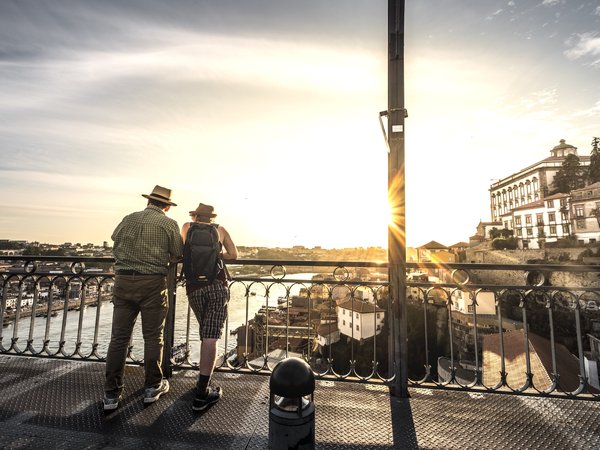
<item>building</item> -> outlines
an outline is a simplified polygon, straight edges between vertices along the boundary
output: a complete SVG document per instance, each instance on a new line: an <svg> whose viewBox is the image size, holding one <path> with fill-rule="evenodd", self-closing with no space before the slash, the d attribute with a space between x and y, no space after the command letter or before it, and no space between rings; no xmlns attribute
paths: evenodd
<svg viewBox="0 0 600 450"><path fill-rule="evenodd" d="M492 334L484 337L483 346L483 383L487 386L493 386L500 381L500 373L504 367L506 374L506 382L511 388L516 389L526 385L528 376L526 371L528 357L534 384L537 389L542 390L549 389L552 385L553 379L552 375L555 371L560 374L559 383L560 390L567 392L574 392L580 386L580 370L578 358L573 355L563 344L555 343L555 350L553 359L552 344L548 339L530 332L526 335L524 330L516 330L502 334ZM591 392L597 392L592 387ZM525 350L527 344L528 355Z"/></svg>
<svg viewBox="0 0 600 450"><path fill-rule="evenodd" d="M494 229L498 229L502 228L503 224L499 221L487 222L480 221L476 228L476 233L469 238L469 247L474 247L487 240L491 239L490 235L490 231Z"/></svg>
<svg viewBox="0 0 600 450"><path fill-rule="evenodd" d="M317 335L318 343L321 349L326 346L331 345L337 343L340 339L340 331L338 327L337 323L321 323L317 329Z"/></svg>
<svg viewBox="0 0 600 450"><path fill-rule="evenodd" d="M517 240L520 249L536 249L543 248L545 242L555 242L559 239L565 238L571 235L572 229L569 211L569 194L558 193L526 205L515 208L501 217L505 229L513 230L513 235Z"/></svg>
<svg viewBox="0 0 600 450"><path fill-rule="evenodd" d="M455 357L457 362L456 367L461 367L466 370L477 370L475 362L477 357L481 365L482 357L482 350L484 346L484 337L488 335L498 333L500 330L496 307L496 296L495 292L479 290L472 292L456 289L451 292L452 306L451 328L455 346ZM504 318L502 322L502 331L506 332L523 328L522 322L520 322ZM445 365L444 361L438 361L438 365ZM477 343L475 339L475 329L477 333ZM474 309L474 298L476 305Z"/></svg>
<svg viewBox="0 0 600 450"><path fill-rule="evenodd" d="M490 186L490 207L492 220L496 222L501 221L502 216L506 215L514 209L546 198L552 190L555 175L560 170L567 155L572 154L577 155L577 148L567 143L562 138L559 144L550 151L551 156L540 161L496 182ZM590 162L590 156L579 156L581 166L588 166Z"/></svg>
<svg viewBox="0 0 600 450"><path fill-rule="evenodd" d="M385 316L385 310L367 302L362 302L355 299L350 299L339 304L337 308L338 318L338 329L341 334L359 341L370 338L381 332Z"/></svg>
<svg viewBox="0 0 600 450"><path fill-rule="evenodd" d="M570 211L572 219L572 229L577 238L580 243L594 243L600 241L600 181L583 188L571 191Z"/></svg>
<svg viewBox="0 0 600 450"><path fill-rule="evenodd" d="M431 241L424 245L417 248L417 262L435 262L440 260L435 257L436 253L443 252L449 253L447 247L435 241ZM454 262L452 261L445 261L448 262Z"/></svg>

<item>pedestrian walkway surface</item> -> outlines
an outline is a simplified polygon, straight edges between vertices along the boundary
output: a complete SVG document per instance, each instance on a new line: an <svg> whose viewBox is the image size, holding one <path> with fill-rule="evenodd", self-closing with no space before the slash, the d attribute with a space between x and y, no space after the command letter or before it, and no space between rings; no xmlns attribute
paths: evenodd
<svg viewBox="0 0 600 450"><path fill-rule="evenodd" d="M156 403L147 407L143 405L143 369L134 365L127 368L125 397L119 409L110 414L104 414L102 407L104 364L100 363L0 355L0 448L7 449L217 449L268 449L269 395L269 378L265 376L222 372L214 375L214 382L224 388L224 399L200 414L191 411L196 372L191 370L176 371L171 379L171 390ZM495 449L600 448L600 402L549 398L540 398L421 389L411 389L411 399L394 399L383 386L348 382L317 381L315 394L316 414L316 449L361 449L462 448Z"/></svg>

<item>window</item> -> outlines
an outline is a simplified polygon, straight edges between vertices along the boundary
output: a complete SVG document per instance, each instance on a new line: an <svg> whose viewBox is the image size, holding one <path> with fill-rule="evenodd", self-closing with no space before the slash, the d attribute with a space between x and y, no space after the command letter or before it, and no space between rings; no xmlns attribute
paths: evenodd
<svg viewBox="0 0 600 450"><path fill-rule="evenodd" d="M381 318L380 317L380 313L377 313L376 316L377 319Z"/></svg>
<svg viewBox="0 0 600 450"><path fill-rule="evenodd" d="M592 243L596 243L596 239L594 238L590 238L589 241L590 245Z"/></svg>
<svg viewBox="0 0 600 450"><path fill-rule="evenodd" d="M515 216L515 224L520 226L521 224L521 216Z"/></svg>
<svg viewBox="0 0 600 450"><path fill-rule="evenodd" d="M533 236L532 228L527 228L527 236L529 237Z"/></svg>
<svg viewBox="0 0 600 450"><path fill-rule="evenodd" d="M577 228L580 229L585 229L586 227L585 219L577 219L576 224Z"/></svg>
<svg viewBox="0 0 600 450"><path fill-rule="evenodd" d="M381 330L381 326L379 323L376 328L378 331Z"/></svg>
<svg viewBox="0 0 600 450"><path fill-rule="evenodd" d="M343 325L345 326L346 325L346 321L344 319L343 321Z"/></svg>
<svg viewBox="0 0 600 450"><path fill-rule="evenodd" d="M358 323L356 326L356 331L359 331L360 329Z"/></svg>
<svg viewBox="0 0 600 450"><path fill-rule="evenodd" d="M550 234L552 235L556 235L556 226L550 226Z"/></svg>
<svg viewBox="0 0 600 450"><path fill-rule="evenodd" d="M344 309L342 309L343 313L341 314L346 315L346 310Z"/></svg>
<svg viewBox="0 0 600 450"><path fill-rule="evenodd" d="M550 213L548 214L549 222L555 222L555 213Z"/></svg>
<svg viewBox="0 0 600 450"><path fill-rule="evenodd" d="M547 203L547 207L550 208L554 208L554 204L553 200L548 200Z"/></svg>
<svg viewBox="0 0 600 450"><path fill-rule="evenodd" d="M569 234L569 226L568 224L564 224L563 226L562 224L562 229L564 234Z"/></svg>
<svg viewBox="0 0 600 450"><path fill-rule="evenodd" d="M566 206L566 199L560 199L560 206L562 207Z"/></svg>
<svg viewBox="0 0 600 450"><path fill-rule="evenodd" d="M575 216L578 218L583 218L584 216L584 209L583 205L575 205Z"/></svg>
<svg viewBox="0 0 600 450"><path fill-rule="evenodd" d="M522 228L521 230L520 228L516 230L516 233L518 237L521 237L522 235Z"/></svg>
<svg viewBox="0 0 600 450"><path fill-rule="evenodd" d="M473 313L474 309L474 307L472 304L467 306L468 313Z"/></svg>
<svg viewBox="0 0 600 450"><path fill-rule="evenodd" d="M531 215L525 215L525 220L526 224L530 225L532 223L532 219Z"/></svg>
<svg viewBox="0 0 600 450"><path fill-rule="evenodd" d="M568 221L568 213L566 212L561 212L561 220L564 221Z"/></svg>
<svg viewBox="0 0 600 450"><path fill-rule="evenodd" d="M355 315L358 320L359 317L359 313L355 313L357 314Z"/></svg>
<svg viewBox="0 0 600 450"><path fill-rule="evenodd" d="M536 216L537 225L542 225L544 224L543 215L542 213L537 213Z"/></svg>

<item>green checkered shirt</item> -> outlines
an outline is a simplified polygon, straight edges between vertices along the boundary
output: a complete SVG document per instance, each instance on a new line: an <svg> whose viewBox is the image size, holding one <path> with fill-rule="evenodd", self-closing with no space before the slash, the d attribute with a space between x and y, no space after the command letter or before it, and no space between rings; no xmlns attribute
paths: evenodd
<svg viewBox="0 0 600 450"><path fill-rule="evenodd" d="M116 262L115 270L133 270L146 274L167 274L169 261L173 258L180 258L184 249L177 222L167 217L161 209L149 204L144 210L127 215L113 232L112 238L114 242L113 253Z"/></svg>

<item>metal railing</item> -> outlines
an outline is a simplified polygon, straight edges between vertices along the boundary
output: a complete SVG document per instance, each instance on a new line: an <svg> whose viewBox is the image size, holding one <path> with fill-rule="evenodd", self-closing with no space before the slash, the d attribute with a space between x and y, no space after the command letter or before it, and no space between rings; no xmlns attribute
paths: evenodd
<svg viewBox="0 0 600 450"><path fill-rule="evenodd" d="M406 263L406 314L403 318L408 329L407 380L408 386L532 395L553 395L597 400L600 323L600 266ZM270 373L276 363L287 356L301 356L311 365L317 377L324 379L393 383L400 372L399 361L392 361L398 333L390 328L392 310L387 275L388 263L319 261L241 260L227 266L232 275L229 314L219 346L218 369L246 373ZM38 257L0 257L14 265L0 270L0 311L4 323L0 333L0 353L33 356L103 361L110 338L113 276L110 258ZM165 331L165 370L196 368L199 357L198 327L181 283L175 283L176 267L172 267L169 294L170 308ZM137 365L143 362L137 355L144 343L137 328L129 348L128 361ZM90 269L93 264L105 267L97 272Z"/></svg>
<svg viewBox="0 0 600 450"><path fill-rule="evenodd" d="M600 336L600 266L534 264L520 265L419 263L418 268L440 275L434 282L408 282L407 301L410 349L409 362L409 385L517 394L554 395L599 400L598 372L600 357L592 348ZM420 318L417 324L410 322L415 316ZM409 274L414 279L420 277Z"/></svg>

